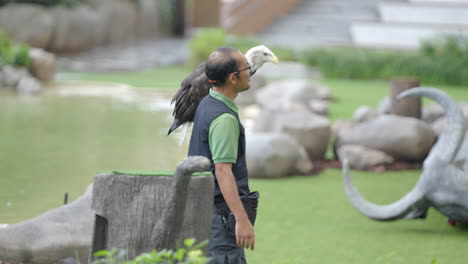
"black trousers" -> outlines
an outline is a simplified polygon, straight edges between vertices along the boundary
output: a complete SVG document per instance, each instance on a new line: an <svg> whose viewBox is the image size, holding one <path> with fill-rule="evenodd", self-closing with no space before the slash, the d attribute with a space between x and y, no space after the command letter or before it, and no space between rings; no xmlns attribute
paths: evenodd
<svg viewBox="0 0 468 264"><path fill-rule="evenodd" d="M236 245L235 226L235 219L229 208L225 202L220 202L214 204L210 239L208 247L208 255L211 259L208 264L247 264L244 249ZM253 192L245 196L241 196L241 200L251 222L254 226L257 212L258 202L259 195L258 192Z"/></svg>

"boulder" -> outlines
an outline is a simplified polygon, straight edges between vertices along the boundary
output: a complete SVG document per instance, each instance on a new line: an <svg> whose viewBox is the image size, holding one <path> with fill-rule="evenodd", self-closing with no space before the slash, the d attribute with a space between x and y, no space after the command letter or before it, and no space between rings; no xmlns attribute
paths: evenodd
<svg viewBox="0 0 468 264"><path fill-rule="evenodd" d="M428 123L432 123L438 119L444 116L444 111L442 107L438 104L434 103L427 106L423 107L422 112L422 120Z"/></svg>
<svg viewBox="0 0 468 264"><path fill-rule="evenodd" d="M388 115L382 115L377 118L367 122L359 124L348 130L340 132L337 136L335 144L335 149L348 144L356 144L382 151L390 155L396 159L421 161L426 157L435 141L437 136L430 126L418 119L407 117Z"/></svg>
<svg viewBox="0 0 468 264"><path fill-rule="evenodd" d="M377 113L380 114L390 114L391 110L391 100L388 96L381 100L377 108Z"/></svg>
<svg viewBox="0 0 468 264"><path fill-rule="evenodd" d="M312 171L313 166L306 153L304 148L297 143L294 139L286 135L277 133L253 133L246 136L246 155L249 177L256 178L277 178L289 175L306 174Z"/></svg>
<svg viewBox="0 0 468 264"><path fill-rule="evenodd" d="M311 100L308 105L309 108L311 112L319 115L326 116L328 115L329 111L329 105L327 101L323 100Z"/></svg>
<svg viewBox="0 0 468 264"><path fill-rule="evenodd" d="M34 47L43 48L47 47L53 34L55 23L53 16L48 11L49 9L39 5L29 4L21 4L19 5L11 4L4 7L0 8L0 30L7 32L16 42L25 42Z"/></svg>
<svg viewBox="0 0 468 264"><path fill-rule="evenodd" d="M54 33L47 48L48 50L59 53L67 53L78 52L89 49L97 45L101 36L104 32L101 30L102 16L97 10L87 5L81 5L72 9L64 7L54 7L50 10L55 22Z"/></svg>
<svg viewBox="0 0 468 264"><path fill-rule="evenodd" d="M394 162L393 158L384 152L377 150L371 149L363 146L357 145L343 145L337 151L339 159L342 163L345 158L347 160L350 167L354 169L363 170L367 170L371 168L376 166L390 164Z"/></svg>
<svg viewBox="0 0 468 264"><path fill-rule="evenodd" d="M273 82L269 84L265 87L256 93L256 98L258 103L264 106L268 107L281 108L283 104L296 103L301 103L307 105L310 101L315 99L319 99L319 88L316 88L320 85L314 83L309 80L301 79L296 79L292 80L286 80Z"/></svg>
<svg viewBox="0 0 468 264"><path fill-rule="evenodd" d="M283 78L292 79L316 79L320 78L320 72L316 69L306 65L302 63L292 62L283 61L278 64L272 64L268 63L263 66L260 72L257 72L256 75L259 74L269 79L285 79Z"/></svg>
<svg viewBox="0 0 468 264"><path fill-rule="evenodd" d="M445 117L441 117L430 124L431 127L438 136L440 136L445 130L447 126L446 118ZM465 129L468 129L468 117L466 113L465 116Z"/></svg>
<svg viewBox="0 0 468 264"><path fill-rule="evenodd" d="M357 123L360 123L368 121L374 119L379 115L376 110L375 110L368 106L361 106L354 112L353 117L353 121Z"/></svg>
<svg viewBox="0 0 468 264"><path fill-rule="evenodd" d="M12 88L16 88L17 85L20 80L24 78L29 76L28 70L24 67L15 67L8 65L6 66L5 66L1 69L3 77L3 86Z"/></svg>
<svg viewBox="0 0 468 264"><path fill-rule="evenodd" d="M298 143L304 147L308 155L311 160L317 160L323 158L326 152L331 132L330 123L327 118L304 111L295 111L293 112L289 112L278 115L274 123L273 131L283 133L288 135L295 139Z"/></svg>
<svg viewBox="0 0 468 264"><path fill-rule="evenodd" d="M331 129L334 136L338 135L338 134L350 129L355 125L352 121L346 120L336 120L333 124Z"/></svg>
<svg viewBox="0 0 468 264"><path fill-rule="evenodd" d="M16 91L19 93L24 94L30 94L39 92L42 88L42 84L35 78L31 76L24 76L26 77L21 78L18 83L16 87Z"/></svg>
<svg viewBox="0 0 468 264"><path fill-rule="evenodd" d="M30 65L30 70L34 77L38 79L43 82L48 82L52 80L54 76L55 72L55 66L56 62L55 55L44 50L36 48L31 48L29 54L32 60L31 67Z"/></svg>
<svg viewBox="0 0 468 264"><path fill-rule="evenodd" d="M235 100L237 104L243 105L256 104L257 102L255 93L262 88L267 84L267 81L265 77L257 74L256 74L251 77L250 82L250 89L241 93L239 93Z"/></svg>
<svg viewBox="0 0 468 264"><path fill-rule="evenodd" d="M98 44L103 44L127 42L135 39L138 26L138 16L136 6L136 4L132 1L99 0L96 6L98 10L101 20L96 26L100 27L99 31L101 35L101 37Z"/></svg>
<svg viewBox="0 0 468 264"><path fill-rule="evenodd" d="M94 213L91 209L91 186L86 189L85 194L69 204L51 210L39 216L32 219L5 227L0 229L0 260L12 263L24 263L47 264L59 262L63 259L74 257L79 259L81 263L86 263L92 238L92 230Z"/></svg>

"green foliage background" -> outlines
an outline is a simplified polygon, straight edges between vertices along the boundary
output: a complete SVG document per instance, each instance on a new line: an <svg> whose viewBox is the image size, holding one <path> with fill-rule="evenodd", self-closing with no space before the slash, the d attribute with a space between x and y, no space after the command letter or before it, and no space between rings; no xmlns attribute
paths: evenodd
<svg viewBox="0 0 468 264"><path fill-rule="evenodd" d="M408 76L417 77L420 81L432 84L463 85L468 85L468 38L460 36L444 36L427 40L422 43L420 48L416 51L379 50L347 47L323 48L313 48L301 51L296 51L283 47L269 47L281 61L299 61L311 66L317 67L328 78L364 79L369 80L381 79L386 80L397 77ZM245 52L251 47L262 44L259 40L232 36L220 29L206 29L199 32L191 41L190 45L192 57L191 62L192 67L204 61L212 51L221 46L231 46Z"/></svg>
<svg viewBox="0 0 468 264"><path fill-rule="evenodd" d="M25 44L15 44L10 40L8 36L0 31L0 68L6 65L23 66L29 66L31 63L31 59L29 55L29 46Z"/></svg>

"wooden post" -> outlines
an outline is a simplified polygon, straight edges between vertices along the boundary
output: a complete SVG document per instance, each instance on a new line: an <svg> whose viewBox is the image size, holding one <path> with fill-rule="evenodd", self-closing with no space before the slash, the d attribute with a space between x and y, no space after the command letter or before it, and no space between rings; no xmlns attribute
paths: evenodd
<svg viewBox="0 0 468 264"><path fill-rule="evenodd" d="M194 238L199 242L209 239L212 216L214 181L211 173L203 173L191 176L194 171L203 171L209 168L209 160L197 169L189 170L194 166L182 168L182 173L178 173L185 163L193 161L190 157L180 164L173 176L165 172L147 175L115 172L99 174L94 179L92 208L95 212L94 234L90 252L90 264L94 252L105 249L114 249L123 250L126 254L125 258L129 260L140 254L155 249L160 250L165 248L172 249L177 245L182 246L185 238ZM158 237L161 232L166 240L156 241L154 237ZM177 180L176 175L184 175ZM181 183L180 179L185 179L188 181ZM183 185L187 188L178 188ZM200 163L200 159L195 161ZM177 193L173 191L177 188Z"/></svg>
<svg viewBox="0 0 468 264"><path fill-rule="evenodd" d="M408 78L403 78L401 79L395 79L391 81L391 106L390 113L396 115L412 117L420 119L421 117L421 97L409 97L399 100L396 99L396 96L402 92L411 88L418 87L420 86L418 79Z"/></svg>
<svg viewBox="0 0 468 264"><path fill-rule="evenodd" d="M179 37L183 37L185 34L185 16L186 18L185 11L185 0L174 0L174 12L173 16L174 16L173 32L175 36Z"/></svg>

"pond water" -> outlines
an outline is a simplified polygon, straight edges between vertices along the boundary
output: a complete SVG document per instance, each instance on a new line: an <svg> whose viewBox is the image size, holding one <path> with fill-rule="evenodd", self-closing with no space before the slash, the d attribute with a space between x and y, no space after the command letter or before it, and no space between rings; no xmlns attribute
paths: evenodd
<svg viewBox="0 0 468 264"><path fill-rule="evenodd" d="M0 224L19 222L36 216L50 209L63 205L65 192L69 197L69 202L81 195L99 171L118 170L173 170L187 154L187 144L180 145L178 136L165 136L171 121L169 101L173 92L160 92L143 89L135 89L122 85L79 83L54 83L38 96L21 96L0 90Z"/></svg>

